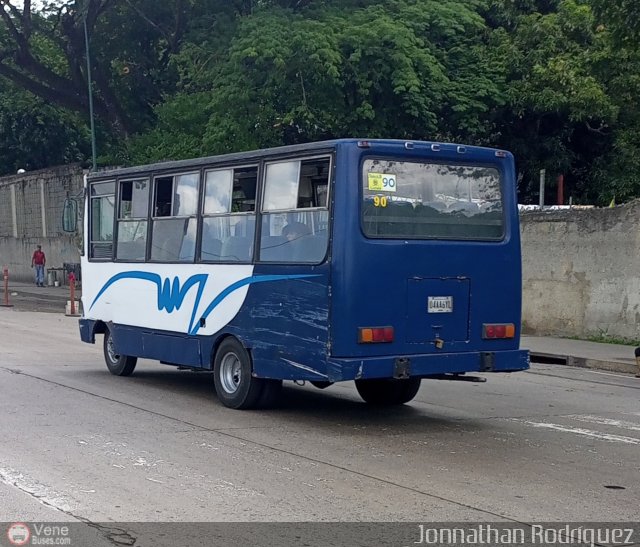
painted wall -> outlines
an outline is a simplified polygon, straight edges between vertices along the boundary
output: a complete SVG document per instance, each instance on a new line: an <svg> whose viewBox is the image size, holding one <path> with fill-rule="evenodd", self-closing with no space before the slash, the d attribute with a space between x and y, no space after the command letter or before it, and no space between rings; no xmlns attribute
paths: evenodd
<svg viewBox="0 0 640 547"><path fill-rule="evenodd" d="M523 257L523 333L528 334L587 338L593 336L636 340L640 339L640 200L613 208L533 212L521 212L521 226Z"/></svg>

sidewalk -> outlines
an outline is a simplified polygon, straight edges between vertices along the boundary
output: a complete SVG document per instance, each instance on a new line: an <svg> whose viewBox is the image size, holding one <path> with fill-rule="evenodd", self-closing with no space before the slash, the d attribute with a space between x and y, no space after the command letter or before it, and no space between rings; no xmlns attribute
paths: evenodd
<svg viewBox="0 0 640 547"><path fill-rule="evenodd" d="M67 285L56 287L51 286L38 287L33 283L14 281L9 279L9 302L17 311L23 311L58 312L64 314L67 301L70 301L70 287ZM81 289L76 288L75 293L75 300L80 302L81 296ZM3 286L0 292L0 303L3 303L4 295Z"/></svg>
<svg viewBox="0 0 640 547"><path fill-rule="evenodd" d="M608 344L561 338L521 336L521 348L530 350L532 362L539 362L557 364L629 374L636 374L638 370L635 364L634 346L614 344Z"/></svg>

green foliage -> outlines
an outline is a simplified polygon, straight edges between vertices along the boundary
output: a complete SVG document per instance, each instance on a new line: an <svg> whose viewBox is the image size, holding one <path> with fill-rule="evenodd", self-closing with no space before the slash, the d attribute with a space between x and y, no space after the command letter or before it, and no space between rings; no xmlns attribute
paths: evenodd
<svg viewBox="0 0 640 547"><path fill-rule="evenodd" d="M116 163L126 162L131 163L149 163L167 160L185 159L205 155L200 135L208 120L208 105L211 100L211 93L204 92L182 93L174 97L170 102L164 103L155 109L158 120L154 129L130 139L127 151L124 156L117 157Z"/></svg>
<svg viewBox="0 0 640 547"><path fill-rule="evenodd" d="M567 192L575 201L605 204L640 197L640 47L640 4L635 0L246 0L141 0L122 2L65 0L24 18L19 11L6 10L0 28L0 95L0 152L9 173L15 165L43 165L87 157L87 88L82 24L85 10L88 15L100 159L105 163L144 163L346 136L444 140L503 147L516 153L521 201L537 201L538 170L546 168L551 203L556 175L564 174ZM18 40L9 20L26 40ZM59 12L60 3L66 3L68 10Z"/></svg>
<svg viewBox="0 0 640 547"><path fill-rule="evenodd" d="M200 104L200 110L210 109L211 114L204 132L196 126L188 133L194 138L201 134L204 151L214 153L345 136L472 139L485 143L490 109L505 102L500 87L504 65L497 62L485 39L487 28L472 3L460 1L439 2L428 0L417 2L396 0L391 2L371 2L365 8L359 5L319 6L302 14L294 10L262 7L240 21L224 56L219 39L215 38L186 48L174 59L182 78L180 85L185 90L213 88L211 105Z"/></svg>
<svg viewBox="0 0 640 547"><path fill-rule="evenodd" d="M620 44L626 46L638 46L640 43L640 4L635 0L591 0L595 13L603 24L609 27L616 41Z"/></svg>
<svg viewBox="0 0 640 547"><path fill-rule="evenodd" d="M0 175L15 174L18 169L34 170L62 164L80 162L90 153L90 144L87 128L76 117L49 105L29 94L12 86L6 85L0 88L0 164Z"/></svg>
<svg viewBox="0 0 640 547"><path fill-rule="evenodd" d="M511 61L508 69L506 93L508 102L496 123L500 128L502 145L515 153L519 165L521 178L520 194L523 201L537 201L538 175L540 169L546 169L553 190L555 175L564 174L569 193L577 200L594 197L587 192L588 182L592 174L586 164L602 154L602 147L607 143L607 135L593 128L610 127L618 118L619 110L603 79L599 78L594 69L599 60L610 55L609 45L597 37L592 12L588 5L578 0L560 0L554 10L544 14L536 11L524 13L511 22L513 30L502 34Z"/></svg>

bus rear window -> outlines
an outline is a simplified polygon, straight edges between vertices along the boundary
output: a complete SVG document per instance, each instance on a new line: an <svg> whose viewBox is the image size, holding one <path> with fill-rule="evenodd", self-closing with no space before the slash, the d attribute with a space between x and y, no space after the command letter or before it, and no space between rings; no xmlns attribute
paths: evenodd
<svg viewBox="0 0 640 547"><path fill-rule="evenodd" d="M496 168L467 165L453 165L379 159L365 160L363 167L363 228L366 236L376 238L396 238L419 239L441 238L450 239L499 239L503 237L504 226L500 174Z"/></svg>

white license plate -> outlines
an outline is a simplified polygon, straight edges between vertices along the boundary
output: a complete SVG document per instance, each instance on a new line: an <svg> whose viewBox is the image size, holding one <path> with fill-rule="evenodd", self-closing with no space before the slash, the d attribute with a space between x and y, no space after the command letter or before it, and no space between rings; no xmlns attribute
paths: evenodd
<svg viewBox="0 0 640 547"><path fill-rule="evenodd" d="M453 296L435 296L433 297L428 297L428 313L452 313L453 309Z"/></svg>

